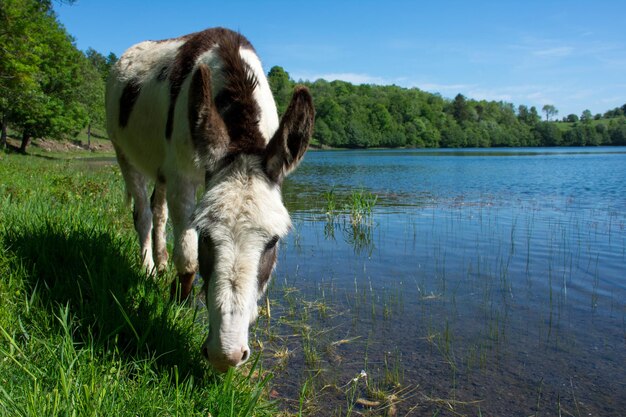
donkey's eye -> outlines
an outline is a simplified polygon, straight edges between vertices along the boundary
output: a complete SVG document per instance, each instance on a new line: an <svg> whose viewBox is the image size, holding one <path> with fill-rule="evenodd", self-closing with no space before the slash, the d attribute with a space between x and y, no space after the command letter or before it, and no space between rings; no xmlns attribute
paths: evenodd
<svg viewBox="0 0 626 417"><path fill-rule="evenodd" d="M279 239L279 236L275 235L277 236L272 237L272 239L266 244L265 249L266 251L271 249L275 247Z"/></svg>

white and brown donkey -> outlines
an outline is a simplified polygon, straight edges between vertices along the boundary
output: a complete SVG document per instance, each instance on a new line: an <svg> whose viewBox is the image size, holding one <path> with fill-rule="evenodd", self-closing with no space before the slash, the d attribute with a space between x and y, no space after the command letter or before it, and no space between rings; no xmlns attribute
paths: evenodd
<svg viewBox="0 0 626 417"><path fill-rule="evenodd" d="M149 273L163 270L167 263L165 228L169 209L173 224L174 238L173 260L178 272L178 280L172 283L172 295L185 299L190 294L195 273L199 269L205 283L210 325L207 339L202 350L214 367L222 371L242 363L249 357L248 326L257 316L257 301L263 294L276 261L277 242L290 229L290 217L282 201L281 186L284 177L297 166L307 149L314 122L313 100L305 87L297 87L285 114L279 124L276 106L260 62L252 46L242 35L223 28L214 28L170 40L142 42L128 49L113 68L108 82L106 98L107 126L128 191L134 202L133 218L140 242L143 265ZM154 193L148 198L147 184L155 181ZM200 202L196 201L196 188L205 187Z"/></svg>

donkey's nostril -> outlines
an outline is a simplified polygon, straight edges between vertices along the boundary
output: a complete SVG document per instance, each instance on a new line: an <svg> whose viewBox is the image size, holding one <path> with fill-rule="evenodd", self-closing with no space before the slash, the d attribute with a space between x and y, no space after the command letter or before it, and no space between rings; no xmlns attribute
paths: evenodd
<svg viewBox="0 0 626 417"><path fill-rule="evenodd" d="M207 358L213 367L218 371L223 373L227 371L229 367L236 367L246 362L250 356L250 350L248 346L244 346L228 355L220 354L209 355L208 347L204 346L201 348L203 356Z"/></svg>
<svg viewBox="0 0 626 417"><path fill-rule="evenodd" d="M250 350L248 349L244 349L243 352L243 354L241 358L241 363L246 362L249 357L250 354Z"/></svg>

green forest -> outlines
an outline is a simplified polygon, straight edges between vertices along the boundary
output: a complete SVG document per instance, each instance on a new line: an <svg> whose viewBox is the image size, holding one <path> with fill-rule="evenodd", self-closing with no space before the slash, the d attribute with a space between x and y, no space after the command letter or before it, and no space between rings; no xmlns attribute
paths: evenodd
<svg viewBox="0 0 626 417"><path fill-rule="evenodd" d="M547 103L541 109L499 101L474 100L459 94L452 99L417 89L394 86L356 85L347 82L319 80L313 82L297 81L311 89L317 112L313 141L314 146L336 148L401 147L421 148L456 147L502 147L626 145L626 104L595 116L588 110L558 118L558 109ZM91 49L79 51L72 37L58 21L50 0L1 0L0 5L0 118L1 125L0 148L5 148L9 132L18 136L24 153L32 138L71 139L86 128L88 139L93 127L103 132L105 83L110 67L118 60L114 53L105 54ZM296 83L282 67L274 66L267 75L280 112L284 111Z"/></svg>
<svg viewBox="0 0 626 417"><path fill-rule="evenodd" d="M504 147L626 145L626 105L593 116L589 110L584 110L580 117L572 114L557 120L558 109L551 105L543 106L540 113L536 108L499 101L472 100L460 94L450 99L414 88L409 89L396 86L356 85L341 81L329 82L321 79L313 82L298 82L309 87L315 100L316 109L315 144L319 146L350 148L385 147ZM268 76L280 112L284 111L295 83L282 67L272 67Z"/></svg>

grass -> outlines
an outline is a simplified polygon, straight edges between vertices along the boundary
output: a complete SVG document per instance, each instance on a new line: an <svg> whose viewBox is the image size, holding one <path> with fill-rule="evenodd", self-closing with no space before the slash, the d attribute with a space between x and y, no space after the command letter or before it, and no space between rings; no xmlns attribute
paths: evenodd
<svg viewBox="0 0 626 417"><path fill-rule="evenodd" d="M372 211L378 199L376 195L362 188L354 190L344 196L339 194L333 186L330 189L323 192L322 196L325 202L325 211L327 216L332 219L343 214L347 214L352 225L356 225L360 223L366 223L371 224L372 218Z"/></svg>
<svg viewBox="0 0 626 417"><path fill-rule="evenodd" d="M373 239L373 231L374 227L373 216L373 210L378 199L376 195L362 188L354 190L347 194L341 196L333 186L328 190L323 192L324 206L322 209L325 213L326 217L324 232L326 238L334 240L336 231L339 230L345 239L354 249L356 253L367 253L371 254L374 248Z"/></svg>
<svg viewBox="0 0 626 417"><path fill-rule="evenodd" d="M86 168L81 162L47 160L29 156L0 154L0 293L0 416L66 415L87 416L105 415L126 416L176 415L181 416L224 416L273 415L276 407L267 399L266 390L269 377L258 362L224 375L216 375L200 356L200 347L207 332L199 308L168 303L167 282L174 272L160 280L150 279L141 271L129 209L124 206L121 175L115 167Z"/></svg>
<svg viewBox="0 0 626 417"><path fill-rule="evenodd" d="M347 207L350 213L351 222L353 225L358 223L367 222L371 223L372 219L372 210L377 201L377 196L364 189L358 189L360 190L355 190L349 195Z"/></svg>
<svg viewBox="0 0 626 417"><path fill-rule="evenodd" d="M555 124L562 133L566 132L570 130L574 127L584 122L580 121L576 122L572 122L554 121ZM592 120L588 123L594 127L598 125L603 125L607 127L612 119L602 119L598 120Z"/></svg>

